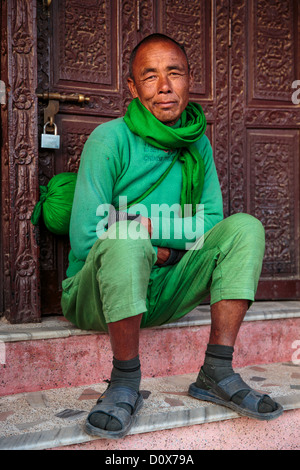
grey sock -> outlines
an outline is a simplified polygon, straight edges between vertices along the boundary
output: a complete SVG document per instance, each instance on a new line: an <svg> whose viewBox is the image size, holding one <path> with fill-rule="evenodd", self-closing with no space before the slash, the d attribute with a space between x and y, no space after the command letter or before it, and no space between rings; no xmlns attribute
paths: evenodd
<svg viewBox="0 0 300 470"><path fill-rule="evenodd" d="M205 360L203 366L204 371L209 377L218 382L225 378L234 373L232 367L232 363L234 348L229 346L217 345L212 345L208 344L206 352Z"/></svg>
<svg viewBox="0 0 300 470"><path fill-rule="evenodd" d="M111 386L115 384L128 386L132 388L136 391L139 391L139 389L141 378L141 371L140 364L139 355L134 358L130 360L124 361L117 360L116 358L113 358L113 367L111 375Z"/></svg>

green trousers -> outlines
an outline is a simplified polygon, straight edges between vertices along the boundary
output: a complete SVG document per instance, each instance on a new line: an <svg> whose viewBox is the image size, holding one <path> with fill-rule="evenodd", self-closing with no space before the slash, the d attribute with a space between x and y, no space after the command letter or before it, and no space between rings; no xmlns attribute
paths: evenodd
<svg viewBox="0 0 300 470"><path fill-rule="evenodd" d="M125 318L143 313L141 327L152 327L175 321L189 312L210 294L210 302L213 304L224 299L247 299L250 305L254 299L261 271L265 245L264 230L262 225L255 217L241 213L230 216L216 225L199 240L193 249L189 250L177 264L172 266L160 267L155 264L157 258L146 230L141 225L141 232L145 232L141 239L133 239L127 235L129 224L138 224L134 221L117 223L108 230L117 230L116 237L103 236L93 246L82 269L74 276L63 281L62 308L66 318L81 329L107 331L107 323L118 321Z"/></svg>

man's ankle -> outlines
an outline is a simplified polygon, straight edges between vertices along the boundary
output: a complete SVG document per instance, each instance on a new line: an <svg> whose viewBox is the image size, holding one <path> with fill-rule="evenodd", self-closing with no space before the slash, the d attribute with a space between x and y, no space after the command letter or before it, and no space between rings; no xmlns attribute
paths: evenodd
<svg viewBox="0 0 300 470"><path fill-rule="evenodd" d="M205 359L204 363L202 367L203 372L214 381L218 382L229 376L233 374L234 372L232 368L232 359L234 348L230 346L222 345L214 345L208 344L206 352ZM197 382L201 381L200 376Z"/></svg>
<svg viewBox="0 0 300 470"><path fill-rule="evenodd" d="M114 357L113 360L113 367L111 375L111 386L116 385L123 385L128 386L138 392L139 390L141 378L141 368L140 364L139 355L134 358L129 360L120 361Z"/></svg>

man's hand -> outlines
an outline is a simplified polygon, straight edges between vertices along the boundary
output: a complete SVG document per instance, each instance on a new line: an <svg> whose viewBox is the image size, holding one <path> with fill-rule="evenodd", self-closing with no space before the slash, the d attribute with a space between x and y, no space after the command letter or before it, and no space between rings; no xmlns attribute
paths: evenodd
<svg viewBox="0 0 300 470"><path fill-rule="evenodd" d="M151 219L147 218L148 217L141 216L141 223L147 230L149 234L149 235L151 239L152 233L152 228Z"/></svg>
<svg viewBox="0 0 300 470"><path fill-rule="evenodd" d="M165 263L168 259L170 255L170 250L169 248L159 247L158 248L156 265L161 265Z"/></svg>
<svg viewBox="0 0 300 470"><path fill-rule="evenodd" d="M170 255L170 248L158 247L157 258L156 265L161 265L165 263L168 259ZM152 228L151 219L141 216L141 222L140 222L147 230L151 239L152 233Z"/></svg>

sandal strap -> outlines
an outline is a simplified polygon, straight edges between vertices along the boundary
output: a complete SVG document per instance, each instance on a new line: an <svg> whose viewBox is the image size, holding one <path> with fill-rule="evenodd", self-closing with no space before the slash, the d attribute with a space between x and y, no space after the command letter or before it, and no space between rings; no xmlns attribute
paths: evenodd
<svg viewBox="0 0 300 470"><path fill-rule="evenodd" d="M237 393L241 391L251 391L252 389L246 384L238 373L236 373L220 381L217 385L218 390L222 393L222 397L227 400L230 401L233 396Z"/></svg>
<svg viewBox="0 0 300 470"><path fill-rule="evenodd" d="M259 405L262 400L266 397L268 397L268 395L260 393L254 390L251 390L244 398L242 402L240 403L240 407L244 409L249 410L256 412L260 411L259 410Z"/></svg>
<svg viewBox="0 0 300 470"><path fill-rule="evenodd" d="M109 386L105 392L101 395L97 401L96 405L92 408L87 418L89 420L90 416L95 413L102 413L114 418L118 420L122 426L126 425L129 421L131 416L135 410L138 400L140 393L128 387L124 386L115 386L111 387ZM124 404L128 405L133 409L131 414L125 409L119 406L119 404Z"/></svg>
<svg viewBox="0 0 300 470"><path fill-rule="evenodd" d="M127 424L130 419L130 415L131 416L129 412L123 408L117 406L116 404L113 406L109 404L97 403L91 410L87 418L89 420L90 417L95 413L99 413L107 415L118 420L122 427Z"/></svg>
<svg viewBox="0 0 300 470"><path fill-rule="evenodd" d="M200 372L200 377L210 388L213 392L226 401L230 401L233 396L237 393L241 391L246 391L244 390L250 391L252 390L243 380L240 375L241 374L236 373L224 379L217 383L204 373L202 368Z"/></svg>
<svg viewBox="0 0 300 470"><path fill-rule="evenodd" d="M115 406L121 403L129 405L134 410L139 393L129 387L116 385L112 387L110 385L107 389L99 398L97 401L97 404L104 402L103 404L107 405L111 405Z"/></svg>

